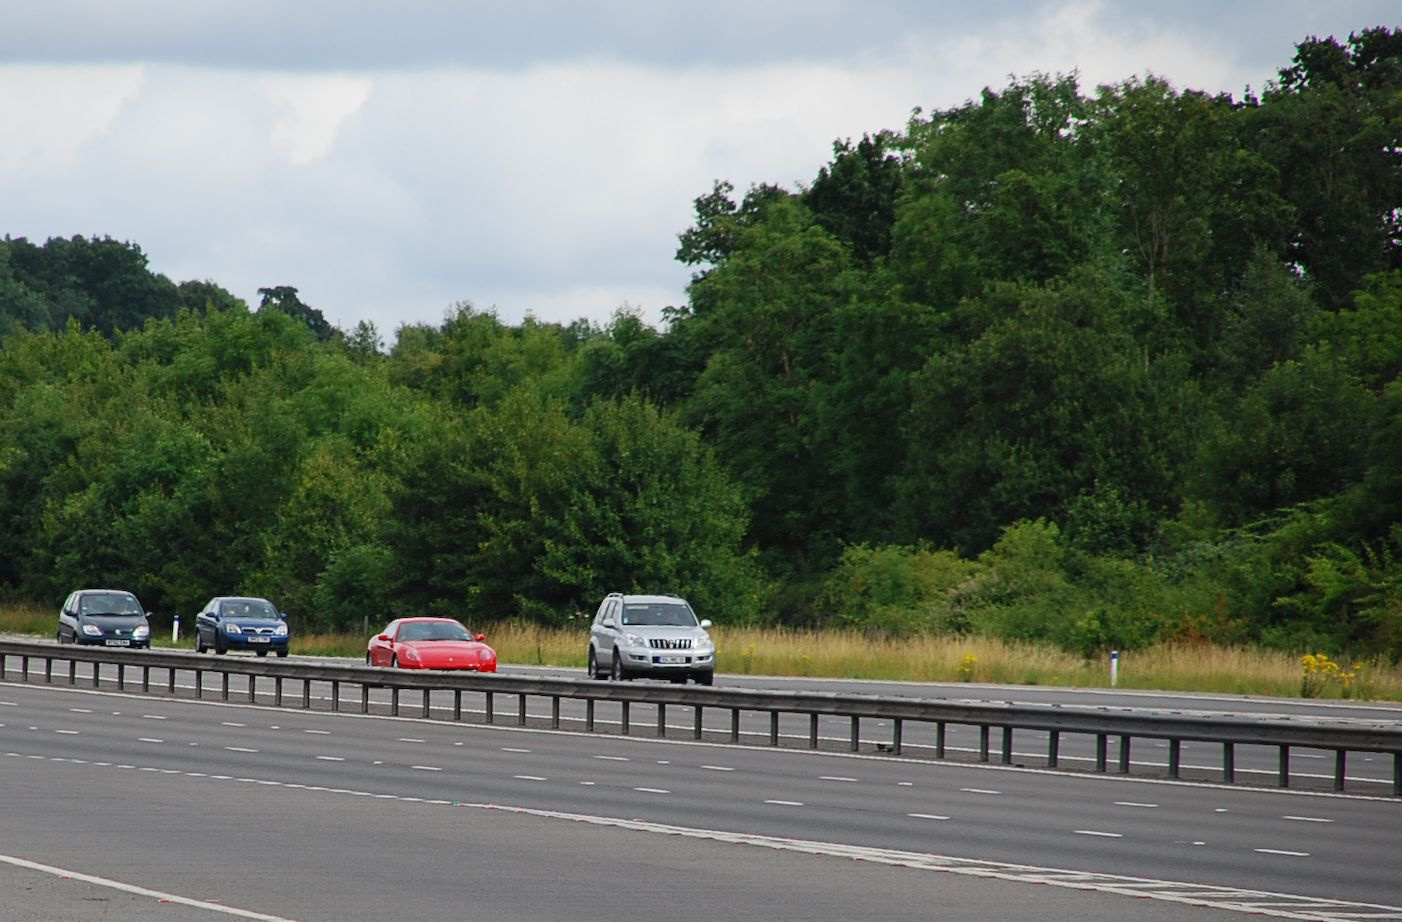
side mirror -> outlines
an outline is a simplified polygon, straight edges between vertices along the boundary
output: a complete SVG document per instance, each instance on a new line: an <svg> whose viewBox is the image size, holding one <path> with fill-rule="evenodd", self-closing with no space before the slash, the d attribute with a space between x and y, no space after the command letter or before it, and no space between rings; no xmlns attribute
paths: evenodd
<svg viewBox="0 0 1402 922"><path fill-rule="evenodd" d="M278 616L280 620L287 621L290 617L288 613L279 611Z"/></svg>
<svg viewBox="0 0 1402 922"><path fill-rule="evenodd" d="M712 622L708 619L702 619L700 622L700 627L704 629L708 629L712 627Z"/></svg>
<svg viewBox="0 0 1402 922"><path fill-rule="evenodd" d="M477 642L484 642L486 638L483 633L478 633L474 635Z"/></svg>
<svg viewBox="0 0 1402 922"><path fill-rule="evenodd" d="M386 634L381 634L374 638L378 641L388 643L392 643L391 638Z"/></svg>

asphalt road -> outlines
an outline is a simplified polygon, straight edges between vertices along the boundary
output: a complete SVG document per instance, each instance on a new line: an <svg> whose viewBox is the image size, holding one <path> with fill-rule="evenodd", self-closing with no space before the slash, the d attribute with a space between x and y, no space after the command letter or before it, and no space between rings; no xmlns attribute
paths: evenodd
<svg viewBox="0 0 1402 922"><path fill-rule="evenodd" d="M44 686L0 685L0 919L214 918L233 910L298 920L402 918L561 919L593 914L616 919L767 918L1003 919L1024 913L1048 919L1215 919L1263 909L1294 919L1402 918L1402 888L1396 858L1402 839L1402 804L1391 798L1341 797L784 749L771 749L267 708Z"/></svg>

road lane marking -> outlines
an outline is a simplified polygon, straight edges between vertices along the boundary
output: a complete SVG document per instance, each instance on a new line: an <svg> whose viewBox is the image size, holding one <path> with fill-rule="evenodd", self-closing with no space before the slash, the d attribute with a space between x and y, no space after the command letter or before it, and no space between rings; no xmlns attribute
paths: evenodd
<svg viewBox="0 0 1402 922"><path fill-rule="evenodd" d="M670 790L648 787L634 787L633 790L637 792L659 794L671 794Z"/></svg>
<svg viewBox="0 0 1402 922"><path fill-rule="evenodd" d="M1075 834L1090 836L1110 838L1123 838L1123 834L1102 831L1090 830L1074 830Z"/></svg>
<svg viewBox="0 0 1402 922"><path fill-rule="evenodd" d="M1288 821L1295 821L1317 823L1334 823L1333 819L1314 817L1287 815L1281 818Z"/></svg>
<svg viewBox="0 0 1402 922"><path fill-rule="evenodd" d="M506 747L501 747L501 751L513 753L530 753L532 750L522 748Z"/></svg>
<svg viewBox="0 0 1402 922"><path fill-rule="evenodd" d="M0 861L21 868L44 873L63 879L69 879L157 900L162 902L179 904L232 916L266 922L295 922L286 918L192 898L168 892L159 891L107 878L87 874L73 870L39 863L9 855L0 855Z"/></svg>
<svg viewBox="0 0 1402 922"><path fill-rule="evenodd" d="M804 806L803 802L792 801L788 800L768 799L763 803L775 805L792 806Z"/></svg>
<svg viewBox="0 0 1402 922"><path fill-rule="evenodd" d="M414 743L418 743L420 744L425 742L425 740L417 738L398 738L397 742Z"/></svg>
<svg viewBox="0 0 1402 922"><path fill-rule="evenodd" d="M700 767L705 770L725 772L734 772L736 769L732 767L709 765L701 765Z"/></svg>
<svg viewBox="0 0 1402 922"><path fill-rule="evenodd" d="M944 815L938 815L919 813L908 813L907 816L913 818L935 820L949 820L951 817Z"/></svg>
<svg viewBox="0 0 1402 922"><path fill-rule="evenodd" d="M138 738L138 742L153 743L164 743L164 739L150 738Z"/></svg>
<svg viewBox="0 0 1402 922"><path fill-rule="evenodd" d="M304 729L303 732L307 734L322 735L330 735L331 731L322 730L314 729Z"/></svg>
<svg viewBox="0 0 1402 922"><path fill-rule="evenodd" d="M632 760L627 757L604 755L597 755L593 757L598 760L627 762Z"/></svg>
<svg viewBox="0 0 1402 922"><path fill-rule="evenodd" d="M69 708L70 711L76 713L82 713L89 714L93 713L92 709L80 708Z"/></svg>
<svg viewBox="0 0 1402 922"><path fill-rule="evenodd" d="M974 788L969 788L960 788L961 792L985 795L999 795L1003 792L997 790Z"/></svg>
<svg viewBox="0 0 1402 922"><path fill-rule="evenodd" d="M250 753L256 753L260 751L255 748L225 746L224 749L231 752Z"/></svg>
<svg viewBox="0 0 1402 922"><path fill-rule="evenodd" d="M1264 854L1294 857L1309 857L1311 853L1296 851L1265 848L1255 848L1253 851Z"/></svg>
<svg viewBox="0 0 1402 922"><path fill-rule="evenodd" d="M1157 808L1161 805L1154 803L1149 803L1125 801L1115 801L1114 805L1138 808Z"/></svg>
<svg viewBox="0 0 1402 922"><path fill-rule="evenodd" d="M54 731L56 734L67 735L79 735L80 731L68 729L57 729Z"/></svg>
<svg viewBox="0 0 1402 922"><path fill-rule="evenodd" d="M340 762L347 761L342 757L320 755L314 757L318 760Z"/></svg>
<svg viewBox="0 0 1402 922"><path fill-rule="evenodd" d="M819 780L852 783L858 782L857 778L842 776L820 776Z"/></svg>
<svg viewBox="0 0 1402 922"><path fill-rule="evenodd" d="M228 721L222 721L221 725L225 726L230 727L242 728L248 726L244 723Z"/></svg>
<svg viewBox="0 0 1402 922"><path fill-rule="evenodd" d="M143 719L162 720L168 719L166 716L160 715L142 714Z"/></svg>
<svg viewBox="0 0 1402 922"><path fill-rule="evenodd" d="M526 780L530 781L543 782L548 780L547 778L539 776L527 775L514 775L513 778L520 780Z"/></svg>
<svg viewBox="0 0 1402 922"><path fill-rule="evenodd" d="M415 770L436 772L440 772L444 769L438 767L423 765L412 765L411 768Z"/></svg>

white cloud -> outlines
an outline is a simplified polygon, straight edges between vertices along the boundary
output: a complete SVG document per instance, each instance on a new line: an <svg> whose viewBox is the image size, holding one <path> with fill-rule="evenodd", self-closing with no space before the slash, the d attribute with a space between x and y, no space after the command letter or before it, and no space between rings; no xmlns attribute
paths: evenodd
<svg viewBox="0 0 1402 922"><path fill-rule="evenodd" d="M5 126L4 143L0 145L0 172L54 177L74 167L87 143L101 137L119 116L125 106L141 89L143 70L141 66L73 67L11 65L0 68L0 124Z"/></svg>

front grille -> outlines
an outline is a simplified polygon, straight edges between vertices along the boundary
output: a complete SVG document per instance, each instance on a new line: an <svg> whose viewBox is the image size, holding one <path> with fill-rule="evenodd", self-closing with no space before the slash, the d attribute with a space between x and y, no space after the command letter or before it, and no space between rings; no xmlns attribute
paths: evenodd
<svg viewBox="0 0 1402 922"><path fill-rule="evenodd" d="M692 638L678 638L674 639L666 638L650 638L648 642L651 649L674 650L692 649Z"/></svg>
<svg viewBox="0 0 1402 922"><path fill-rule="evenodd" d="M258 627L248 627L244 628L244 632L248 634L269 635L273 635L275 632L275 628L267 627Z"/></svg>

